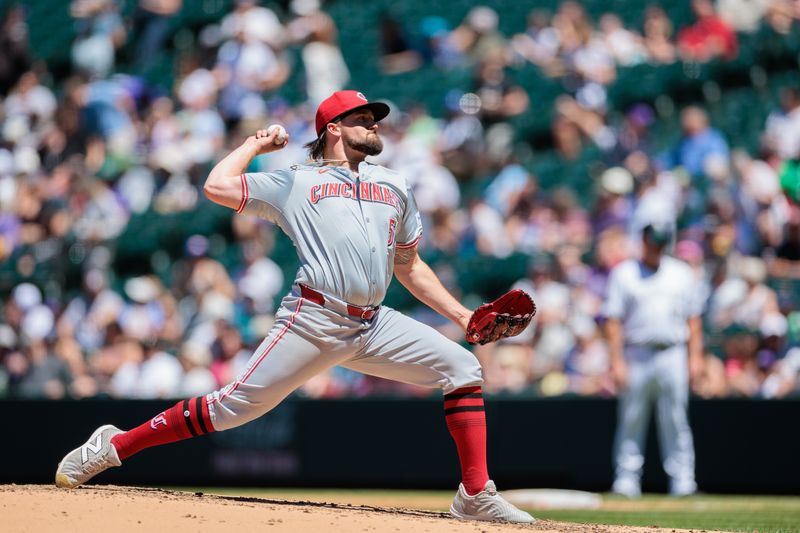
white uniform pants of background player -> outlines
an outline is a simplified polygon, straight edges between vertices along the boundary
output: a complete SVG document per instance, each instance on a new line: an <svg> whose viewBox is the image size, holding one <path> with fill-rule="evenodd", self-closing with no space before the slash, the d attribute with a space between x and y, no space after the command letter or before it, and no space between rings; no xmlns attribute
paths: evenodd
<svg viewBox="0 0 800 533"><path fill-rule="evenodd" d="M441 388L445 394L463 387L480 385L482 381L481 366L472 353L430 328L386 306L382 307L372 322L367 323L357 318L346 316L301 297L295 291L284 298L271 331L252 356L244 372L234 382L206 396L209 416L216 431L226 430L244 424L268 412L311 377L336 365L366 374L421 386Z"/></svg>
<svg viewBox="0 0 800 533"><path fill-rule="evenodd" d="M628 386L619 399L617 430L614 449L615 469L614 491L626 494L639 493L642 469L644 462L645 442L652 406L655 401L659 441L664 470L670 478L670 492L674 494L686 494L696 491L695 474L695 459L692 435L687 416L688 394L688 373L687 348L685 343L661 350L636 346L627 346L625 350L626 361L628 365Z"/></svg>

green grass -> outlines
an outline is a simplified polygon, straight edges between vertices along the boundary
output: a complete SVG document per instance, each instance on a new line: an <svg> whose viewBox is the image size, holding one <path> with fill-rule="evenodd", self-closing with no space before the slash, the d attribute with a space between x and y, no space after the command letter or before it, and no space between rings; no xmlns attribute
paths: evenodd
<svg viewBox="0 0 800 533"><path fill-rule="evenodd" d="M800 533L800 496L746 496L700 495L684 498L675 498L662 495L646 495L638 500L630 500L613 495L604 494L602 507L591 510L527 509L538 518L558 521L616 525L651 526L682 529L736 531L766 533ZM446 511L453 496L453 492L425 491L303 489L205 488L180 488L179 490L200 491L211 494L236 495L274 499L322 501L393 507L408 507Z"/></svg>
<svg viewBox="0 0 800 533"><path fill-rule="evenodd" d="M743 531L765 533L800 533L800 497L750 496L717 496L703 495L680 499L670 498L665 496L647 495L638 501L630 501L611 496L604 496L603 506L596 510L538 510L535 515L541 518L562 521L588 523L613 524L708 530Z"/></svg>

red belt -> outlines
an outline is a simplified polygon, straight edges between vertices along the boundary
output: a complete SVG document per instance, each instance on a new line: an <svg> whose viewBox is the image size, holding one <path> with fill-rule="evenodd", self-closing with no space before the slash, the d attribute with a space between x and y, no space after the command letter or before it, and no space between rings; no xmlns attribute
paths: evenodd
<svg viewBox="0 0 800 533"><path fill-rule="evenodd" d="M377 314L381 306L369 307L363 307L346 304L347 315L367 321L372 321ZM304 285L300 284L301 297L325 307L325 298L323 294Z"/></svg>

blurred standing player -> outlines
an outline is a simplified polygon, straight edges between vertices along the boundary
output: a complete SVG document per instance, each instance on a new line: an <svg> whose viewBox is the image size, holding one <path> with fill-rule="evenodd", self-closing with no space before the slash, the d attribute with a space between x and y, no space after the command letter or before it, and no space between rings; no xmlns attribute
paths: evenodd
<svg viewBox="0 0 800 533"><path fill-rule="evenodd" d="M422 302L466 329L471 314L444 287L416 250L422 231L419 214L407 181L395 172L366 162L365 157L382 152L377 123L390 112L384 103L370 103L361 92L340 90L321 103L316 114L317 139L307 145L312 163L264 173L245 173L254 157L284 148L289 138L278 145L280 132L260 130L216 165L207 179L205 191L210 200L243 213L254 214L277 224L294 242L301 263L293 289L283 300L271 332L254 353L245 371L232 383L205 396L182 401L131 431L123 432L109 424L97 429L87 443L67 454L58 467L56 485L72 489L145 448L239 426L266 413L312 376L336 365L372 375L423 386L443 389L446 422L459 454L463 479L450 510L457 518L531 523L534 518L502 499L489 477L486 464L486 427L480 365L474 355L430 328L380 304L393 275Z"/></svg>
<svg viewBox="0 0 800 533"><path fill-rule="evenodd" d="M611 359L611 370L620 392L616 440L614 448L615 478L612 491L633 498L640 497L645 440L652 406L655 401L663 466L670 479L670 493L674 495L688 495L696 492L694 447L687 415L689 380L698 378L702 370L702 328L701 315L703 304L695 279L688 265L663 253L674 237L671 225L650 225L642 230L642 259L625 261L612 270L604 309Z"/></svg>

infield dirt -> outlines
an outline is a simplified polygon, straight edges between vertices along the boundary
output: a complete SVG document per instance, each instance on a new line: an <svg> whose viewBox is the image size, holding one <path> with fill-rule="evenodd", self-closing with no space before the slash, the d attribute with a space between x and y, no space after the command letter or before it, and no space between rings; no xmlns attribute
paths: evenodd
<svg viewBox="0 0 800 533"><path fill-rule="evenodd" d="M111 486L97 486L68 490L42 485L0 485L0 530L4 533L36 533L67 532L82 533L167 532L171 533L232 531L277 533L356 532L394 533L399 532L422 533L455 532L488 533L527 530L541 532L591 533L649 533L678 531L669 529L565 523L541 520L531 525L493 524L482 522L459 522L442 512L338 503L294 501L232 496L218 496L165 490Z"/></svg>

